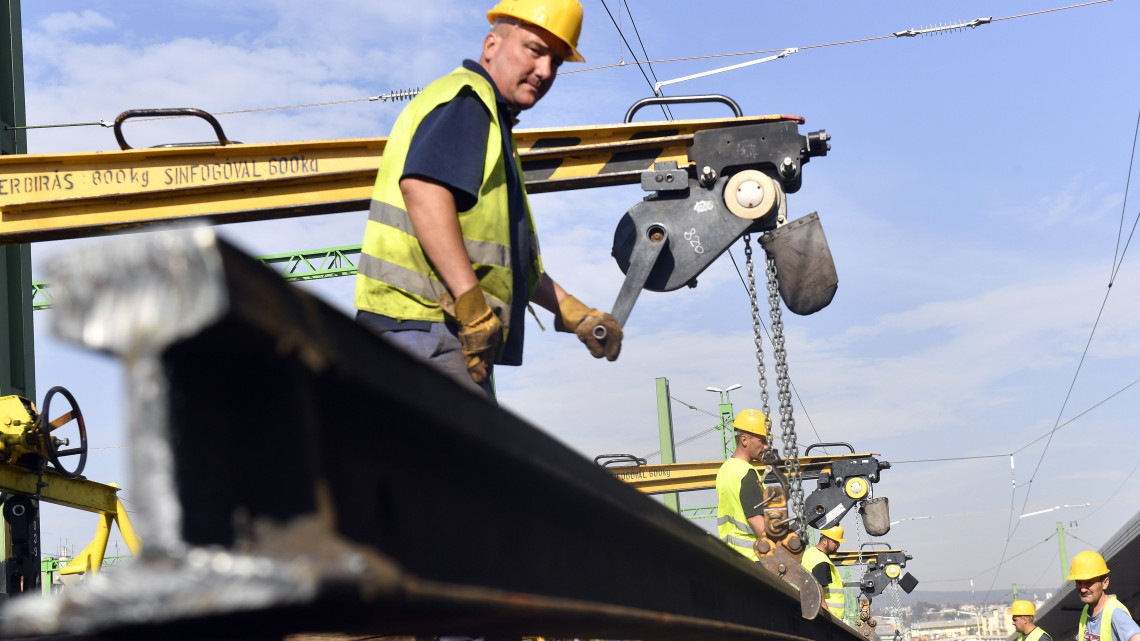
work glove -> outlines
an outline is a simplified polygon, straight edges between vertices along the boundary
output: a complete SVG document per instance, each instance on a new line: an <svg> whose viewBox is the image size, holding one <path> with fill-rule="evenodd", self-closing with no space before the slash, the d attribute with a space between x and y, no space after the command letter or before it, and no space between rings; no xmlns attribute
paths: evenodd
<svg viewBox="0 0 1140 641"><path fill-rule="evenodd" d="M444 293L439 302L442 308L456 319L459 325L458 337L464 354L466 368L474 381L481 384L488 379L499 348L503 340L501 322L487 304L480 287L477 285L455 299L448 293Z"/></svg>
<svg viewBox="0 0 1140 641"><path fill-rule="evenodd" d="M573 296L567 295L559 304L559 314L555 321L555 329L562 332L575 333L586 346L591 355L598 359L603 356L610 361L616 360L620 353L623 332L621 328L612 315L587 306ZM599 339L595 336L594 329L599 326L605 328L605 338Z"/></svg>

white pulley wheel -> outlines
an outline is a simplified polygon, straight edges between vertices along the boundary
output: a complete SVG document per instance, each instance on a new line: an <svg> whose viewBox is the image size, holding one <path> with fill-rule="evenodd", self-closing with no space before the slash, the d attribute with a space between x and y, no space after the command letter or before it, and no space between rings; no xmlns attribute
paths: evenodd
<svg viewBox="0 0 1140 641"><path fill-rule="evenodd" d="M743 219L759 219L774 211L778 200L777 195L779 188L775 181L765 174L757 170L746 170L733 175L725 187L724 197L727 208L735 215Z"/></svg>

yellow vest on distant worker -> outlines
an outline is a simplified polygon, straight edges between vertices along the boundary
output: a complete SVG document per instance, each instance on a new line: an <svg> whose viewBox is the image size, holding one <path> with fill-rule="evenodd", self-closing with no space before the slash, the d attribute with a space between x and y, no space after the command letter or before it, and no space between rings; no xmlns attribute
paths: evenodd
<svg viewBox="0 0 1140 641"><path fill-rule="evenodd" d="M504 326L504 338L509 329L511 306L516 303L510 257L509 195L505 177L505 162L514 162L521 182L523 175L517 154L505 159L494 89L484 77L462 67L430 84L400 113L384 149L375 185L363 243L355 295L355 306L359 309L403 320L444 321L444 315L437 301L447 290L438 273L426 258L409 219L399 185L412 138L423 118L438 106L451 100L465 88L470 88L479 98L490 114L487 149L478 201L471 209L458 214L464 244L487 302ZM526 304L538 283L542 272L534 224L524 192L527 226L531 239L532 254L530 258L527 292L521 293L519 303Z"/></svg>
<svg viewBox="0 0 1140 641"><path fill-rule="evenodd" d="M1027 635L1019 634L1015 641L1039 641L1044 634L1044 631L1039 625Z"/></svg>
<svg viewBox="0 0 1140 641"><path fill-rule="evenodd" d="M1113 641L1111 620L1113 610L1118 609L1122 609L1131 617L1130 613L1126 607L1118 601L1115 595L1111 595L1101 613L1100 626L1100 637L1101 641ZM1089 606L1085 604L1080 617L1077 637L1077 641L1084 641L1085 636L1086 624L1089 613Z"/></svg>
<svg viewBox="0 0 1140 641"><path fill-rule="evenodd" d="M722 465L717 474L716 483L718 498L718 532L720 539L734 549L753 561L758 560L753 547L757 537L748 522L740 501L739 492L742 480L747 473L754 469L751 464L737 458L729 458Z"/></svg>
<svg viewBox="0 0 1140 641"><path fill-rule="evenodd" d="M845 593L842 579L837 569L826 554L814 546L810 546L804 552L801 563L810 572L820 563L825 563L829 566L831 579L830 583L824 586L824 599L830 612L838 618L842 618L845 612Z"/></svg>

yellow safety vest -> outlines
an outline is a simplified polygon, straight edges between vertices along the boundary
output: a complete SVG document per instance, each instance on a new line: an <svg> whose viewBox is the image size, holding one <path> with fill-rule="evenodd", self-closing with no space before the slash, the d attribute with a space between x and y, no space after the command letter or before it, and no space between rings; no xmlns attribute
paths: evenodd
<svg viewBox="0 0 1140 641"><path fill-rule="evenodd" d="M490 114L486 156L478 201L471 209L457 213L464 244L487 302L503 324L505 339L511 317L511 306L515 303L510 255L509 196L506 180L505 162L514 162L521 182L523 175L516 150L513 158L505 159L494 89L483 76L462 67L430 84L401 113L394 125L384 150L374 189L362 250L355 293L355 306L359 309L403 320L422 320L440 322L446 318L437 301L447 290L439 274L424 254L408 216L399 185L411 141L423 118L438 106L453 100L465 87L473 90ZM533 220L524 190L523 196L532 251L529 263L528 290L518 303L525 306L543 274Z"/></svg>
<svg viewBox="0 0 1140 641"><path fill-rule="evenodd" d="M842 579L837 569L826 554L813 545L805 550L801 563L810 573L819 563L826 563L830 570L831 582L824 586L824 599L830 612L838 618L842 618L845 613L845 592Z"/></svg>
<svg viewBox="0 0 1140 641"><path fill-rule="evenodd" d="M1016 641L1039 641L1045 633L1043 629L1039 626L1037 626L1027 635L1018 634ZM1078 638L1078 641L1082 640Z"/></svg>
<svg viewBox="0 0 1140 641"><path fill-rule="evenodd" d="M1100 622L1100 641L1113 641L1111 620L1113 610L1118 609L1124 610L1127 615L1131 616L1127 608L1117 600L1116 595L1111 595L1102 611ZM1085 604L1080 617L1077 637L1077 641L1084 641L1085 637L1086 623L1088 619L1089 606Z"/></svg>
<svg viewBox="0 0 1140 641"><path fill-rule="evenodd" d="M753 547L757 537L748 522L740 501L739 492L742 480L747 473L754 469L751 464L737 458L729 458L723 463L718 472L716 480L716 486L718 497L718 532L720 539L732 548L753 561L758 560Z"/></svg>

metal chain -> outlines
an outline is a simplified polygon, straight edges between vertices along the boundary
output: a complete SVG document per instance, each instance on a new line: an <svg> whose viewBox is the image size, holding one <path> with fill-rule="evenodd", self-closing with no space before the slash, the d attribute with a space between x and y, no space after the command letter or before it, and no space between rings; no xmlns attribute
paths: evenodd
<svg viewBox="0 0 1140 641"><path fill-rule="evenodd" d="M771 319L774 366L777 376L777 385L783 443L786 449L785 455L784 472L789 482L789 500L790 516L798 519L797 529L802 539L805 530L804 507L804 495L793 412L787 362L776 267L774 258L767 256L767 285Z"/></svg>
<svg viewBox="0 0 1140 641"><path fill-rule="evenodd" d="M758 382L761 394L762 406L761 410L766 417L769 433L771 433L771 423L769 401L762 343L762 331L759 310L757 300L752 248L750 242L750 234L743 234L744 250L748 284L748 288L753 324L755 351L757 362Z"/></svg>

